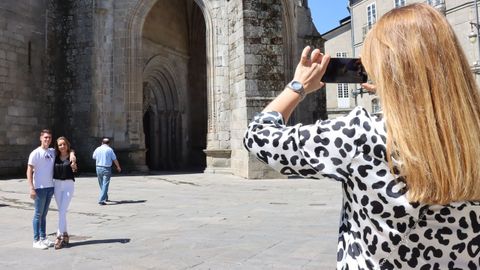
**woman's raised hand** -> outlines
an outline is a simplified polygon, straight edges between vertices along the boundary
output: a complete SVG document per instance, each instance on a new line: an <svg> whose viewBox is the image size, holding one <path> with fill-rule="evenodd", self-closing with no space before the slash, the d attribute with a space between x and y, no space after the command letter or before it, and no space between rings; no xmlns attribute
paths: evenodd
<svg viewBox="0 0 480 270"><path fill-rule="evenodd" d="M313 92L323 87L324 83L320 81L326 70L330 57L328 54L322 54L319 49L314 49L312 52L310 46L307 46L303 49L300 61L297 66L295 71L294 80L302 83L306 94ZM309 56L310 50L311 51L310 58Z"/></svg>

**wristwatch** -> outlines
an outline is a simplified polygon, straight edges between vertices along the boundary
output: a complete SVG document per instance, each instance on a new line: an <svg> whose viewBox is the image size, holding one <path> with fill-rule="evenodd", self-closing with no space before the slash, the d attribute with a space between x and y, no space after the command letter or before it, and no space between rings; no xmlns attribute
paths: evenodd
<svg viewBox="0 0 480 270"><path fill-rule="evenodd" d="M287 84L287 87L293 91L297 93L301 96L301 100L303 100L304 99L306 94L304 89L303 84L298 81L294 80L291 81L291 82Z"/></svg>

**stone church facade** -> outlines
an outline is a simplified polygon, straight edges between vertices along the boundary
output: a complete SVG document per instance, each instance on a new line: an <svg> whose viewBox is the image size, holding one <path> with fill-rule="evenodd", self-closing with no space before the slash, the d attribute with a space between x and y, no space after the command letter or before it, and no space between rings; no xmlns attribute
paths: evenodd
<svg viewBox="0 0 480 270"><path fill-rule="evenodd" d="M229 173L248 178L279 177L244 150L242 138L249 120L280 92L292 76L299 54L305 45L322 46L323 42L312 23L307 1L273 0L64 0L7 1L0 2L0 176L25 173L27 156L39 143L39 131L44 128L53 129L53 137L66 136L70 139L77 153L82 171L93 171L94 163L89 157L104 136L110 137L123 168L129 171L168 171L191 170L215 173ZM305 98L303 106L292 115L292 121L311 122L316 119L326 117L324 93L320 92Z"/></svg>

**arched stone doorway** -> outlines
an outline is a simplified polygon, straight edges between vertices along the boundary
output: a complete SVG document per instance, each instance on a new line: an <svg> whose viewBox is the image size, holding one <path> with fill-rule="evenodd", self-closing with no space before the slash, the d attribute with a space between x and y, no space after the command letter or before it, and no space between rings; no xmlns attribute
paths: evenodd
<svg viewBox="0 0 480 270"><path fill-rule="evenodd" d="M205 155L203 151L206 147L208 113L207 108L206 44L206 31L205 20L200 9L195 2L189 0L179 1L159 0L150 10L146 16L142 31L142 55L144 59L143 80L143 130L145 138L146 158L146 164L150 170L203 170L206 165Z"/></svg>
<svg viewBox="0 0 480 270"><path fill-rule="evenodd" d="M168 72L155 69L145 71L146 76L143 89L144 95L144 102L143 106L145 110L143 120L146 150L146 163L150 170L175 170L180 168L182 163L182 150L183 146L182 135L182 115L180 112L180 105L177 90L172 76Z"/></svg>

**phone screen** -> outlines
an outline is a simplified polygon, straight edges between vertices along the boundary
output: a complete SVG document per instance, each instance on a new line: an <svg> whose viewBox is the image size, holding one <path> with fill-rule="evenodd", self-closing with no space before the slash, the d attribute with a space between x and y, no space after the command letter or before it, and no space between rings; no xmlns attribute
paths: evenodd
<svg viewBox="0 0 480 270"><path fill-rule="evenodd" d="M331 58L321 82L328 83L363 83L367 82L367 75L365 70L361 62L360 58Z"/></svg>

